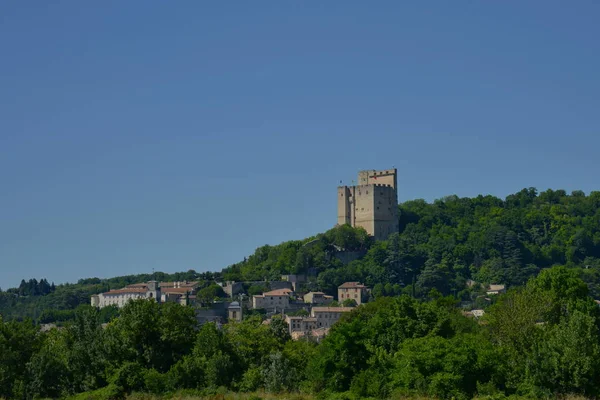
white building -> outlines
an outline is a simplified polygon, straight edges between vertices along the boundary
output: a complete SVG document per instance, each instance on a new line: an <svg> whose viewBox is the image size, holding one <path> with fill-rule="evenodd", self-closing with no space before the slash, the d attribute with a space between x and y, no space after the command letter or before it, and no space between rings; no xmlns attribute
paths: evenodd
<svg viewBox="0 0 600 400"><path fill-rule="evenodd" d="M145 284L137 284L121 289L114 290L96 295L91 295L91 305L95 307L102 308L108 306L114 305L120 308L132 300L143 299L155 299L160 302L161 300L161 291L158 282L152 281Z"/></svg>

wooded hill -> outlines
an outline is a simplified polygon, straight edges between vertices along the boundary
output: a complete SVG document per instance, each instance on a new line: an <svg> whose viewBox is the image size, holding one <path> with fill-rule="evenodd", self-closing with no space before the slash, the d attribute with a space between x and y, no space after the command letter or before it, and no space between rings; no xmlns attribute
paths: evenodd
<svg viewBox="0 0 600 400"><path fill-rule="evenodd" d="M173 274L162 273L135 275L102 280L97 278L81 280L76 284L59 285L49 292L25 292L19 288L0 293L0 312L5 319L30 317L39 320L51 321L50 310L72 310L80 304L88 304L90 295L129 284L151 280L200 280L208 286L216 279L242 281L279 280L282 274L304 274L315 275L305 286L304 290L320 290L333 295L338 285L346 281L360 281L371 287L375 296L405 293L424 298L434 289L443 295L451 294L462 300L471 300L475 294L465 284L469 278L482 284L503 283L510 286L521 285L545 268L560 264L575 269L590 288L591 295L600 299L600 191L586 195L579 190L568 194L562 190L538 192L530 187L503 199L491 196L468 198L450 196L428 203L423 200L412 200L399 205L400 233L391 235L387 241L373 242L364 230L343 226L309 238L260 247L249 257L214 274L191 271ZM363 257L345 265L335 256L341 251L363 252Z"/></svg>

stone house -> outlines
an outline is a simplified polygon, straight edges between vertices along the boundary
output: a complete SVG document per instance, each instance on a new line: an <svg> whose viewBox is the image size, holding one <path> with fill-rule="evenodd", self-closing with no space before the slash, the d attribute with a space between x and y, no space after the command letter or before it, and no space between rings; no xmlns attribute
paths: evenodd
<svg viewBox="0 0 600 400"><path fill-rule="evenodd" d="M291 289L279 289L265 292L261 295L254 295L252 299L252 309L274 309L281 310L289 308L290 301L290 297L293 292Z"/></svg>
<svg viewBox="0 0 600 400"><path fill-rule="evenodd" d="M333 300L333 296L329 296L322 292L309 292L303 296L304 303L311 304L327 304L332 302Z"/></svg>
<svg viewBox="0 0 600 400"><path fill-rule="evenodd" d="M368 300L369 288L366 286L358 282L347 282L338 287L338 302L342 303L346 300L351 299L355 300L357 305L364 303Z"/></svg>
<svg viewBox="0 0 600 400"><path fill-rule="evenodd" d="M355 308L351 307L313 307L311 311L311 317L316 318L316 328L329 328L335 324L341 317L345 313L351 312Z"/></svg>

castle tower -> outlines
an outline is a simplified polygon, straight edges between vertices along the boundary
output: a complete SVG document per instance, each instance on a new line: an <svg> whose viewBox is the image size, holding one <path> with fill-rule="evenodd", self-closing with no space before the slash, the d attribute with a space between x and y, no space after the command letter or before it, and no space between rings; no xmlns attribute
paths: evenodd
<svg viewBox="0 0 600 400"><path fill-rule="evenodd" d="M160 287L159 282L155 281L150 281L147 283L147 287L146 298L154 298L157 302L161 302L161 291Z"/></svg>
<svg viewBox="0 0 600 400"><path fill-rule="evenodd" d="M358 175L358 186L338 186L338 225L348 224L354 227L362 227L377 240L386 240L391 233L398 232L399 228L397 190L397 169L389 170L370 170L360 171Z"/></svg>

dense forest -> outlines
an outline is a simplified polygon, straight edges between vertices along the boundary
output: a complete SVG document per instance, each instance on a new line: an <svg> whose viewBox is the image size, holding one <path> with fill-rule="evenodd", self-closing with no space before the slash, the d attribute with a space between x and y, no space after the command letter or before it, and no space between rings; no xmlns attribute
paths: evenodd
<svg viewBox="0 0 600 400"><path fill-rule="evenodd" d="M597 285L600 279L600 192L593 192L588 196L579 191L568 194L561 190L548 190L539 194L532 187L509 196L504 200L491 196L480 196L473 198L446 197L429 204L422 200L409 201L399 205L401 233L390 235L389 240L373 243L364 230L342 226L303 241L289 241L276 246L263 246L245 260L223 270L223 277L228 280L248 280L277 279L283 273L312 273L315 277L307 289L319 289L335 295L335 287L346 281L361 281L381 293L381 286L388 287L387 293L402 292L423 297L434 289L445 295L452 294L459 298L468 299L471 292L464 287L469 278L484 285L491 283L506 284L510 286L521 285L544 269L556 265L580 268L581 277L589 284L593 295L600 298L600 291ZM335 256L340 250L364 252L364 257L345 265Z"/></svg>
<svg viewBox="0 0 600 400"><path fill-rule="evenodd" d="M284 319L276 316L266 325L258 314L225 325L220 329L211 322L198 328L193 309L173 303L159 304L152 300L131 301L104 329L100 323L100 311L89 306L77 309L75 320L64 328L42 333L29 321L0 322L0 398L53 398L74 396L79 399L119 399L134 391L166 396L205 395L228 392L307 393L322 399L398 398L408 396L465 399L477 396L498 399L511 395L535 398L572 394L594 397L600 395L600 309L588 293L588 288L575 269L557 266L544 270L525 285L510 290L497 301L480 320L465 317L457 307L454 296L432 298L426 301L405 295L380 297L355 309L340 320L319 344L308 340L291 341Z"/></svg>

